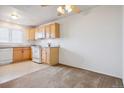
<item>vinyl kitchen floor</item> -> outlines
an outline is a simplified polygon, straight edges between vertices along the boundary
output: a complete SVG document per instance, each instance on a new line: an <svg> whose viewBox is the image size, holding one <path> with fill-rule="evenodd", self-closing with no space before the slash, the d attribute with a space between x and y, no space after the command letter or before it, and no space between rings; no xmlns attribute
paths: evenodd
<svg viewBox="0 0 124 93"><path fill-rule="evenodd" d="M26 62L21 62L12 64L4 65L0 66L0 84L3 83L4 83L11 80L21 77L32 72L39 71L37 70L43 69L49 66L45 65L43 65L35 63L31 61L24 61Z"/></svg>

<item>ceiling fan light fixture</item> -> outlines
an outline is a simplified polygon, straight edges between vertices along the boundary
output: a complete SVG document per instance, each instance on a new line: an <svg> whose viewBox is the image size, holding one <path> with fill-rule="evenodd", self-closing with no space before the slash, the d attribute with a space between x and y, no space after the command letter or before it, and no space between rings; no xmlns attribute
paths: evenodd
<svg viewBox="0 0 124 93"><path fill-rule="evenodd" d="M64 10L60 5L57 9L58 12L62 14L64 14Z"/></svg>
<svg viewBox="0 0 124 93"><path fill-rule="evenodd" d="M76 13L80 13L80 10L77 6L73 5L62 5L57 8L58 14L58 16L65 15L65 16L71 13L71 12Z"/></svg>
<svg viewBox="0 0 124 93"><path fill-rule="evenodd" d="M72 10L71 5L66 5L65 8L66 9L68 13L72 12Z"/></svg>
<svg viewBox="0 0 124 93"><path fill-rule="evenodd" d="M16 20L20 17L16 14L18 13L12 13L11 16L12 19Z"/></svg>

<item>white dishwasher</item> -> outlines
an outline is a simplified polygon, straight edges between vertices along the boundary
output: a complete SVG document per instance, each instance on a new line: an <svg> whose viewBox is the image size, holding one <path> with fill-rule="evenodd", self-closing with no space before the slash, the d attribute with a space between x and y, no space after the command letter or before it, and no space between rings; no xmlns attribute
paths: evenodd
<svg viewBox="0 0 124 93"><path fill-rule="evenodd" d="M0 65L11 63L12 63L13 59L13 48L0 48Z"/></svg>
<svg viewBox="0 0 124 93"><path fill-rule="evenodd" d="M31 47L32 49L32 61L38 63L42 63L41 60L41 47L37 45L35 45Z"/></svg>

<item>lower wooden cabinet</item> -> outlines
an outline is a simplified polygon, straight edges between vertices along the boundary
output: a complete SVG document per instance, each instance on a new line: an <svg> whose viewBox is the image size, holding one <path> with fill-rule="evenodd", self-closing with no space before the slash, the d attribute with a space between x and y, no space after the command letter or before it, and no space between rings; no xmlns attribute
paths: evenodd
<svg viewBox="0 0 124 93"><path fill-rule="evenodd" d="M31 60L31 48L13 48L13 62L18 62L22 61Z"/></svg>
<svg viewBox="0 0 124 93"><path fill-rule="evenodd" d="M42 50L41 54L42 52L42 54L41 58L43 59L41 59L43 63L46 63L47 55L47 53L46 48L42 48L41 52Z"/></svg>
<svg viewBox="0 0 124 93"><path fill-rule="evenodd" d="M13 62L17 62L22 61L22 48L13 48Z"/></svg>
<svg viewBox="0 0 124 93"><path fill-rule="evenodd" d="M42 62L50 65L55 65L59 63L59 48L54 47L50 48L49 47L47 48L42 48Z"/></svg>
<svg viewBox="0 0 124 93"><path fill-rule="evenodd" d="M23 60L30 60L31 58L31 49L29 48L23 48L23 57L22 55Z"/></svg>
<svg viewBox="0 0 124 93"><path fill-rule="evenodd" d="M41 52L42 50L41 54L42 52L42 56L41 59L42 57L42 62L50 65L55 65L59 63L59 48L57 47L48 47L46 48L42 48ZM33 59L31 57L31 48L13 48L13 62L19 62L29 60Z"/></svg>

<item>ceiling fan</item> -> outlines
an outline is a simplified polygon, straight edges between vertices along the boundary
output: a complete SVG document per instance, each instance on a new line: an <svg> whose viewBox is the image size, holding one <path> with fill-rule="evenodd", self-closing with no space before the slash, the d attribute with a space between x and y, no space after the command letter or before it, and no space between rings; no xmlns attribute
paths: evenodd
<svg viewBox="0 0 124 93"><path fill-rule="evenodd" d="M72 12L76 13L80 13L81 11L77 6L73 5L62 5L57 8L58 16L60 16L64 15L65 16Z"/></svg>
<svg viewBox="0 0 124 93"><path fill-rule="evenodd" d="M57 8L58 16L63 16L61 15L65 16L72 12L75 13L80 13L82 11L75 5L61 5ZM41 7L45 7L49 5L41 5Z"/></svg>

